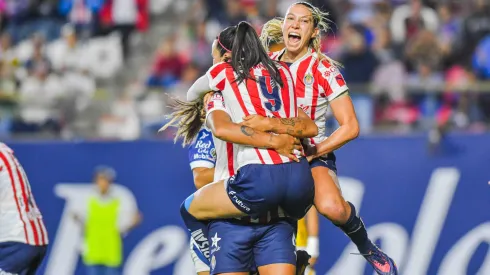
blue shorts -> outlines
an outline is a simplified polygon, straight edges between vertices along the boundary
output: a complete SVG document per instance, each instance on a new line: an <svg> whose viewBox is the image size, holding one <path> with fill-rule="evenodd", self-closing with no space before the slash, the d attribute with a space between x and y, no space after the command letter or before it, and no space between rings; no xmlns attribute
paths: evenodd
<svg viewBox="0 0 490 275"><path fill-rule="evenodd" d="M2 242L0 245L0 274L3 272L22 275L32 275L36 274L36 271L42 262L45 256L47 250L47 246L36 246L28 245L23 243L15 242Z"/></svg>
<svg viewBox="0 0 490 275"><path fill-rule="evenodd" d="M228 220L218 220L212 222L209 226L209 238L211 250L211 274L215 274L235 272L248 272L255 269L255 265L258 267L271 264L278 264L282 263L296 265L295 242L295 230L292 224L287 221L281 221L267 225L249 224L238 224Z"/></svg>
<svg viewBox="0 0 490 275"><path fill-rule="evenodd" d="M305 158L302 158L300 162L294 162L272 165L250 164L240 168L236 175L228 179L226 183L226 188L228 195L235 206L243 212L255 219L268 211L275 209L279 206L291 217L297 219L303 218L313 203L314 193L314 184L309 164Z"/></svg>
<svg viewBox="0 0 490 275"><path fill-rule="evenodd" d="M326 155L313 159L310 163L310 168L321 167L325 167L331 170L337 174L336 159L336 157L334 153L329 153L325 156Z"/></svg>

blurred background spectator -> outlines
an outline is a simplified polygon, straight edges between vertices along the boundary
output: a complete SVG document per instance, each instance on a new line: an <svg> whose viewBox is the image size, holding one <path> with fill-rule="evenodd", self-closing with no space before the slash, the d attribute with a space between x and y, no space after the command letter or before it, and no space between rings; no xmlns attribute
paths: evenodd
<svg viewBox="0 0 490 275"><path fill-rule="evenodd" d="M171 138L171 132L157 134L156 130L165 120L174 99L184 99L187 89L211 64L211 43L221 29L246 19L259 31L265 22L275 16L283 16L292 0L178 0L52 0L48 1L0 0L0 137L35 138L43 137L72 139L77 138L106 139ZM363 134L384 131L402 133L435 129L459 131L487 131L490 123L490 1L482 0L457 1L407 0L313 0L313 4L330 13L331 30L324 34L323 51L343 64L342 70L351 91ZM330 120L328 125L335 128L335 122Z"/></svg>

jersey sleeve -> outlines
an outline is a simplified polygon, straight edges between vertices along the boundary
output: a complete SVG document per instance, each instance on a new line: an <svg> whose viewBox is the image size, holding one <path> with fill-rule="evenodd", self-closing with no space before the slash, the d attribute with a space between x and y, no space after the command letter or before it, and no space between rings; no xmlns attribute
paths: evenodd
<svg viewBox="0 0 490 275"><path fill-rule="evenodd" d="M224 90L226 81L226 70L230 65L225 62L221 62L214 65L207 71L206 76L208 77L210 89L214 91L219 91Z"/></svg>
<svg viewBox="0 0 490 275"><path fill-rule="evenodd" d="M206 117L211 113L214 111L219 110L221 110L227 112L223 96L222 95L220 92L215 92L209 101L206 106Z"/></svg>
<svg viewBox="0 0 490 275"><path fill-rule="evenodd" d="M329 102L330 102L348 90L346 83L341 73L338 68L334 65L330 64L330 62L326 60L321 60L318 66L317 73L317 79L319 79L320 85L323 89Z"/></svg>
<svg viewBox="0 0 490 275"><path fill-rule="evenodd" d="M189 161L191 169L198 168L198 167L211 168L215 167L216 159L216 152L212 138L212 134L207 130L203 128L200 131L196 140L189 148L188 157L189 155Z"/></svg>

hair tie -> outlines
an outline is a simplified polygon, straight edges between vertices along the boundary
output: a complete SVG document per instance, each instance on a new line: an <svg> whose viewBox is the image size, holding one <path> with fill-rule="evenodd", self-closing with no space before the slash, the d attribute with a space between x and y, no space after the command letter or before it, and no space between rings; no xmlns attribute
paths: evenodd
<svg viewBox="0 0 490 275"><path fill-rule="evenodd" d="M225 47L220 41L220 37L221 33L220 33L217 38L217 40L220 46L228 52L232 52L232 51Z"/></svg>

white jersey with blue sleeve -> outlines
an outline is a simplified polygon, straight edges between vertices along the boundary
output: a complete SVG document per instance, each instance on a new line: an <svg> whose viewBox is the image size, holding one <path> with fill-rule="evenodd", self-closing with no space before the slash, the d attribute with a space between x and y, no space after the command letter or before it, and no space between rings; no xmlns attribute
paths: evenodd
<svg viewBox="0 0 490 275"><path fill-rule="evenodd" d="M193 144L189 147L189 151L188 153L189 157L189 161L191 169L199 167L210 168L214 168L216 164L216 150L214 145L212 133L207 129L203 127L198 134L197 138Z"/></svg>

